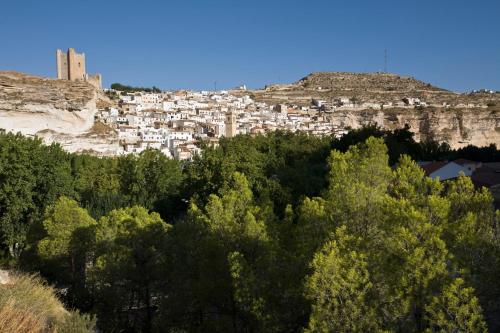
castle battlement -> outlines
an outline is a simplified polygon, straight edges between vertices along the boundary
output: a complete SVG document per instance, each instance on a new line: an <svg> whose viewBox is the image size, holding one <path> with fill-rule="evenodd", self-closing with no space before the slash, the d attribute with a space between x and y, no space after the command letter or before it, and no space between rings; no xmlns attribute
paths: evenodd
<svg viewBox="0 0 500 333"><path fill-rule="evenodd" d="M73 48L69 48L67 52L63 52L62 50L58 49L56 52L57 74L57 78L60 79L74 81L84 81L89 83L96 87L96 88L101 89L102 85L102 79L100 74L90 75L86 73L85 64L85 53L77 53Z"/></svg>

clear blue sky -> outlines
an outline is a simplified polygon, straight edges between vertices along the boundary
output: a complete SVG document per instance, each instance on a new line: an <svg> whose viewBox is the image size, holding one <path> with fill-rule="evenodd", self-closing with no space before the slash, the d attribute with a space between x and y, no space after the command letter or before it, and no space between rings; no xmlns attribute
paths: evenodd
<svg viewBox="0 0 500 333"><path fill-rule="evenodd" d="M174 89L178 88L211 89L217 80L219 88L228 88L241 84L254 88L277 82L293 82L313 71L342 71L371 72L382 70L384 66L384 49L388 49L388 71L410 76L456 91L484 88L500 90L500 0L462 0L371 0L359 1L309 0L265 1L213 0L151 1L107 0L64 1L56 0L0 0L0 70L15 70L43 76L55 76L55 49L73 47L86 53L88 73L102 72L105 87L114 82Z"/></svg>

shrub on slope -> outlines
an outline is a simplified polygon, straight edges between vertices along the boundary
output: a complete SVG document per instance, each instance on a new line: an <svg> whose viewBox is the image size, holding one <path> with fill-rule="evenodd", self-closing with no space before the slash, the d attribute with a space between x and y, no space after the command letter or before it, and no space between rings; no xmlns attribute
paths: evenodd
<svg viewBox="0 0 500 333"><path fill-rule="evenodd" d="M60 332L94 332L95 321L90 317L86 315L82 315L77 312L67 311L57 297L53 288L47 285L43 280L36 276L18 275L11 276L6 284L0 284L0 333L6 332L35 333L49 332L53 333Z"/></svg>

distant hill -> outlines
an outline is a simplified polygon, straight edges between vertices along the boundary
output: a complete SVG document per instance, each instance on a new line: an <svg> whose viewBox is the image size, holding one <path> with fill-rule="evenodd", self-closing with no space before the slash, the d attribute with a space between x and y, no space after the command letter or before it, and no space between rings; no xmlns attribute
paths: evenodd
<svg viewBox="0 0 500 333"><path fill-rule="evenodd" d="M245 91L235 91L236 94L250 94L257 102L265 102L271 105L278 104L305 106L311 106L313 99L329 102L339 98L356 99L357 103L356 109L338 109L324 113L324 118L338 129L355 128L370 124L376 124L386 129L400 128L409 125L417 140L430 139L447 142L454 148L470 145L484 146L493 143L500 144L500 94L487 92L464 94L449 91L418 80L414 78L385 73L318 72L309 75L293 83L269 85L262 89ZM404 98L419 98L428 104L426 108L398 107ZM371 103L379 105L378 109L362 106ZM380 108L381 104L388 104L392 107Z"/></svg>
<svg viewBox="0 0 500 333"><path fill-rule="evenodd" d="M334 91L353 90L365 90L381 92L399 91L412 92L426 91L439 92L447 92L447 90L436 87L428 83L423 82L410 77L405 77L394 74L386 73L361 73L339 72L320 72L313 73L294 83L305 88L314 89L321 87L328 89L333 89Z"/></svg>
<svg viewBox="0 0 500 333"><path fill-rule="evenodd" d="M454 106L471 104L480 105L495 104L500 106L500 94L462 94L449 91L410 77L387 73L362 73L340 72L316 72L307 76L294 83L270 85L252 92L256 100L273 104L280 103L295 103L301 105L310 105L312 99L320 99L329 100L340 97L355 98L360 101L370 103L399 102L404 98L419 98L428 103L437 106L441 106L445 103Z"/></svg>

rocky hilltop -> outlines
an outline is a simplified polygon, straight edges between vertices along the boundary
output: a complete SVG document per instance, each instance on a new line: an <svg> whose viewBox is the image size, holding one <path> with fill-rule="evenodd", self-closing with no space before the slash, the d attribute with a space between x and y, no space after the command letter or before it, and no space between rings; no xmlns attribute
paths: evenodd
<svg viewBox="0 0 500 333"><path fill-rule="evenodd" d="M86 82L60 80L37 77L10 71L0 72L0 128L7 131L20 132L26 135L35 135L42 138L48 143L56 141L62 144L67 150L74 151L96 149L102 152L109 148L104 148L116 141L114 132L109 132L106 137L94 132L94 116L97 111L97 104L107 99L102 93Z"/></svg>
<svg viewBox="0 0 500 333"><path fill-rule="evenodd" d="M320 72L311 74L292 84L269 85L262 89L247 92L257 101L272 104L283 104L291 106L311 106L314 100L322 100L331 105L340 99L356 101L351 107L334 107L323 109L324 116L340 129L346 127L357 128L364 125L376 123L384 128L400 128L409 124L417 140L431 139L448 142L452 147L457 148L470 144L482 146L494 143L500 146L500 92L455 93L418 80L414 78L385 73ZM418 99L425 103L425 107L418 107L404 104L403 99Z"/></svg>
<svg viewBox="0 0 500 333"><path fill-rule="evenodd" d="M295 103L301 105L310 105L312 99L326 100L328 101L337 98L355 98L358 103L375 103L394 104L401 102L403 98L418 98L432 106L441 107L445 104L450 106L471 107L492 104L500 105L500 93L466 93L462 94L449 91L418 80L414 78L387 73L359 73L337 72L318 72L309 75L292 84L267 85L264 89L256 90L252 92L256 100L271 103Z"/></svg>

